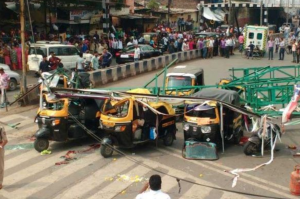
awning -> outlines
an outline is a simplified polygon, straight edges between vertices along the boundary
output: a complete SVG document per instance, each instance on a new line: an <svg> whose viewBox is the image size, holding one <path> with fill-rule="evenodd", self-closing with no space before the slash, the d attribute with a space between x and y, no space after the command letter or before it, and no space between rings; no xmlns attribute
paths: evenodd
<svg viewBox="0 0 300 199"><path fill-rule="evenodd" d="M223 10L219 8L215 10L211 10L210 8L206 7L204 7L203 10L203 17L205 17L207 19L217 21L224 21L225 14L226 14Z"/></svg>

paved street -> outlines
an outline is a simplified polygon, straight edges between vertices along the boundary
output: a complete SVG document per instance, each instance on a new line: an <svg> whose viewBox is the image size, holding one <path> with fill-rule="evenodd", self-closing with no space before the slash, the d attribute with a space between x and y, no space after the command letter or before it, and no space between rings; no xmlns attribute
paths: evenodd
<svg viewBox="0 0 300 199"><path fill-rule="evenodd" d="M282 139L282 143L278 143L274 162L268 166L253 172L242 174L235 188L231 188L233 176L223 171L238 168L252 167L268 161L270 157L269 151L263 158L247 157L243 154L242 146L228 145L224 154L219 153L220 159L216 161L194 161L186 160L181 157L181 152L183 141L182 125L178 123L177 139L172 147L165 147L161 142L157 148L154 143L143 147L123 150L130 158L134 158L138 163L132 161L115 153L112 158L105 159L99 153L99 149L82 152L96 141L89 139L72 141L65 143L51 143L50 148L52 154L42 156L34 150L30 138L37 129L34 119L36 112L36 108L26 111L9 115L2 109L0 113L0 121L11 124L21 122L19 131L6 126L9 142L6 152L6 163L4 185L4 189L0 191L0 199L13 198L20 199L24 198L39 199L56 198L65 199L82 198L125 199L134 198L145 182L151 175L157 172L149 168L153 168L162 172L162 190L168 193L172 198L197 199L215 199L219 198L226 199L259 198L230 192L235 191L267 196L271 198L295 198L289 192L289 184L290 174L296 164L300 164L300 159L293 157L286 145L293 144L300 148L300 137L297 131L298 126L289 127ZM221 78L229 76L228 69L234 67L275 66L292 65L290 55L283 61L274 60L269 62L266 58L259 60L252 60L244 59L238 54L229 59L219 58L200 60L195 60L179 64L204 69L206 85L217 83ZM152 78L157 71L106 85L106 87L124 87L142 85ZM69 150L82 151L74 156L78 159L69 162L69 164L56 165ZM170 176L180 177L190 182L180 182L181 188L180 194L177 181ZM211 187L226 189L231 191L220 191ZM31 76L28 81L33 82L37 80ZM145 167L139 164L144 163L150 167ZM14 94L10 92L10 97Z"/></svg>

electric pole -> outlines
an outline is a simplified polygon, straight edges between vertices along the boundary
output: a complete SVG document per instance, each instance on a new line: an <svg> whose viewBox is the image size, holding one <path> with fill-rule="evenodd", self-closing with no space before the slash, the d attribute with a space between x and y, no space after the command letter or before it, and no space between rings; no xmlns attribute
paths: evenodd
<svg viewBox="0 0 300 199"><path fill-rule="evenodd" d="M168 27L170 27L170 12L171 0L168 0Z"/></svg>
<svg viewBox="0 0 300 199"><path fill-rule="evenodd" d="M22 54L22 80L21 89L21 93L26 93L27 89L27 81L26 77L27 69L26 63L25 50L25 23L24 4L24 0L20 0L20 16L21 32L21 36ZM24 105L26 105L27 101L25 97L24 100ZM34 36L33 34L32 36Z"/></svg>

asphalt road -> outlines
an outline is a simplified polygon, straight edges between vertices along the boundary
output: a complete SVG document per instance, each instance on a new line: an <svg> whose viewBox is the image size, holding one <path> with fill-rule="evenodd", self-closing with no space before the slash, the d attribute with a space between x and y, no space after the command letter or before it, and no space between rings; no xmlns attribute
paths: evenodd
<svg viewBox="0 0 300 199"><path fill-rule="evenodd" d="M7 127L10 143L6 153L6 165L4 187L1 191L0 198L101 198L105 199L112 198L120 198L125 199L134 198L145 182L151 175L158 172L142 166L116 154L112 158L104 159L99 154L99 149L88 153L80 153L76 155L77 160L71 161L66 165L54 166L56 162L63 161L60 157L64 155L70 150L81 151L88 148L94 141L89 139L62 143L52 142L50 148L53 154L42 156L32 149L30 137L37 128L33 121L37 109L21 113L5 116L5 112L1 110L0 121L12 124L21 121L20 130L15 130ZM293 144L300 148L300 138L297 131L298 126L289 127L282 139L282 143L277 144L274 162L268 166L254 171L242 174L235 188L231 187L233 176L223 171L238 168L250 168L262 163L267 162L270 158L270 152L266 152L264 158L247 157L243 154L242 146L234 145L227 145L224 153L219 153L219 161L192 161L181 158L181 152L183 141L182 124L178 123L177 139L172 147L164 147L161 142L157 148L154 144L132 149L122 149L128 156L162 172L161 176L163 181L162 190L170 194L171 198L203 199L228 198L232 199L249 198L260 198L253 196L245 195L233 192L242 192L267 196L271 198L296 198L289 193L289 186L290 174L296 164L300 163L299 158L293 156L287 145ZM212 59L191 61L179 64L189 67L204 68L206 85L214 84L224 77L229 77L228 69L235 67L276 66L291 65L291 56L284 61L272 60L253 60L243 59L239 54L227 59L217 57ZM157 71L155 71L106 85L105 87L120 87L141 86L151 79ZM168 175L179 177L191 182L180 181L182 192L178 193L179 188L176 180ZM35 81L35 78L29 77L30 81ZM218 190L220 188L229 191ZM196 184L206 185L201 186Z"/></svg>

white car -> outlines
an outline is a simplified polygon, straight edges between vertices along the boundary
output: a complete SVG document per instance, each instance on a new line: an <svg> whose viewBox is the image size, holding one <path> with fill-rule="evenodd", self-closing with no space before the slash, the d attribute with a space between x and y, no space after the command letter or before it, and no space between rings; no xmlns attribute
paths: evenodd
<svg viewBox="0 0 300 199"><path fill-rule="evenodd" d="M5 73L8 74L8 75L10 78L9 90L11 91L16 90L18 85L20 85L20 79L21 79L19 74L11 70L9 66L5 64L0 64L0 68L3 68Z"/></svg>

